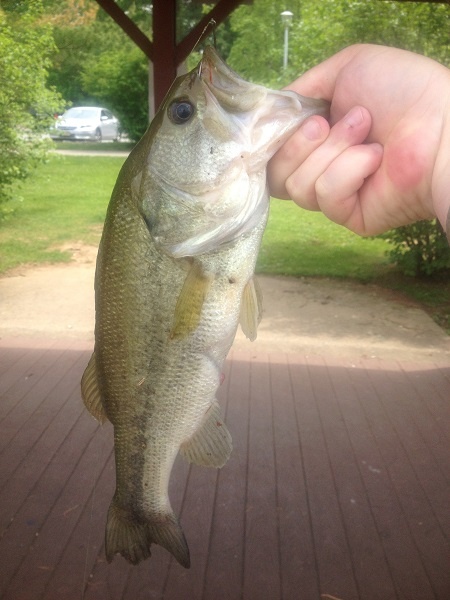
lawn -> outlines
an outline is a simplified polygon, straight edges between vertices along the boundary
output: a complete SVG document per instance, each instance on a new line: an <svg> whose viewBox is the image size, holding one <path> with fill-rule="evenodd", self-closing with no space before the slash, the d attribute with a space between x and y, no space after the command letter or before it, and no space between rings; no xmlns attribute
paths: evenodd
<svg viewBox="0 0 450 600"><path fill-rule="evenodd" d="M98 244L108 202L118 173L124 161L123 157L66 156L54 155L18 190L20 198L9 205L10 213L0 224L0 274L20 265L71 260L70 254L61 250L62 245L72 242ZM328 221L322 214L304 211L287 201L272 200L270 216L257 265L257 272L277 275L342 278L349 278L364 282L371 282L400 292L420 303L442 326L450 330L450 281L426 281L402 276L386 259L387 242L380 239L364 239Z"/></svg>
<svg viewBox="0 0 450 600"><path fill-rule="evenodd" d="M272 199L270 215L258 261L257 270L262 273L295 276L318 276L346 278L352 278L364 281L372 280L377 276L390 270L385 254L387 246L385 241L380 239L364 239L331 222L320 213L301 210L294 203Z"/></svg>
<svg viewBox="0 0 450 600"><path fill-rule="evenodd" d="M69 261L71 257L68 252L61 252L60 247L66 242L75 241L90 244L98 244L108 202L119 171L124 161L123 157L60 156L54 155L43 165L18 189L19 199L11 203L8 208L13 212L0 222L0 272L4 272L20 264Z"/></svg>
<svg viewBox="0 0 450 600"><path fill-rule="evenodd" d="M71 141L65 140L54 142L56 150L64 150L77 151L81 152L86 151L125 152L130 151L134 147L135 143L131 142L125 142L121 141L117 142L113 141L105 141L101 142L74 140Z"/></svg>

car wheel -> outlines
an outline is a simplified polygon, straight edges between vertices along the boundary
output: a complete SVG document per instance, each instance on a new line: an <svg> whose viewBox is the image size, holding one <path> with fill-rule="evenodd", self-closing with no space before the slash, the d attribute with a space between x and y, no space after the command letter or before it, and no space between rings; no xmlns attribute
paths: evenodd
<svg viewBox="0 0 450 600"><path fill-rule="evenodd" d="M102 140L102 134L100 128L97 128L95 132L95 141L97 142L101 142Z"/></svg>

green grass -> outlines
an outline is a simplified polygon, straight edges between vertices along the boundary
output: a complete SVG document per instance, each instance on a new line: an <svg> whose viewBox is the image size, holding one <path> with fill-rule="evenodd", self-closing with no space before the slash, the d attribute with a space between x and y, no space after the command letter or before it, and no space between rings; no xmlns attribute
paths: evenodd
<svg viewBox="0 0 450 600"><path fill-rule="evenodd" d="M65 261L70 260L70 254L58 250L65 242L79 241L89 244L97 244L100 237L101 229L110 195L124 158L117 157L94 157L52 156L47 164L42 165L17 191L18 199L8 204L9 213L0 224L0 273L22 264Z"/></svg>
<svg viewBox="0 0 450 600"><path fill-rule="evenodd" d="M385 253L388 244L383 240L377 239L373 240L363 239L342 227L330 222L322 213L300 210L294 203L273 199L268 223L258 261L257 270L263 273L296 276L316 276L354 278L364 281L370 280L389 269Z"/></svg>
<svg viewBox="0 0 450 600"><path fill-rule="evenodd" d="M0 222L0 274L20 265L71 260L69 253L61 251L62 245L74 242L98 245L108 202L119 171L125 159L121 157L93 157L52 155L47 164L42 165L17 191L21 198L9 204L10 215ZM391 290L417 302L442 326L450 332L450 282L446 280L422 280L403 276L387 260L385 252L389 246L386 241L379 239L364 239L327 220L322 214L300 210L296 205L286 201L272 200L270 216L257 265L257 272L277 275L342 278L374 283ZM78 143L68 143L69 147L78 147ZM113 144L101 144L106 148Z"/></svg>
<svg viewBox="0 0 450 600"><path fill-rule="evenodd" d="M70 150L83 152L84 151L94 151L117 152L130 152L136 143L130 142L106 142L84 141L79 140L67 141L58 141L54 141L54 146L56 150Z"/></svg>

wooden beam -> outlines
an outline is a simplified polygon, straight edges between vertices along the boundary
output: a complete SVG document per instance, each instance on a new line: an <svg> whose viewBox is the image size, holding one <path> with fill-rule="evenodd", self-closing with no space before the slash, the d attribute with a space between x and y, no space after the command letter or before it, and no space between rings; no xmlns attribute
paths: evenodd
<svg viewBox="0 0 450 600"><path fill-rule="evenodd" d="M177 74L176 47L176 0L153 0L153 45L154 49L153 58L154 86L154 92L155 108L158 108L171 85Z"/></svg>
<svg viewBox="0 0 450 600"><path fill-rule="evenodd" d="M206 27L212 18L218 25L228 16L230 15L233 10L243 3L243 0L220 0L211 10L208 14L204 16L201 20L185 37L177 46L176 55L176 61L178 65L184 61L196 45L206 37L211 34L211 29Z"/></svg>
<svg viewBox="0 0 450 600"><path fill-rule="evenodd" d="M153 44L149 39L115 2L114 0L95 0L111 17L144 53L153 62Z"/></svg>

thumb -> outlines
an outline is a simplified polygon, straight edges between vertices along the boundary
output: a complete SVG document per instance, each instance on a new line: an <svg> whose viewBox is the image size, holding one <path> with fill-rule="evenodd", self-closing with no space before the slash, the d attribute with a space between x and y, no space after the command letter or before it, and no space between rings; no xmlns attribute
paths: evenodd
<svg viewBox="0 0 450 600"><path fill-rule="evenodd" d="M321 98L331 102L334 94L335 86L341 70L346 66L359 51L360 46L354 45L348 47L327 59L323 62L307 71L300 77L287 86L286 89L290 89L302 95L314 98Z"/></svg>

